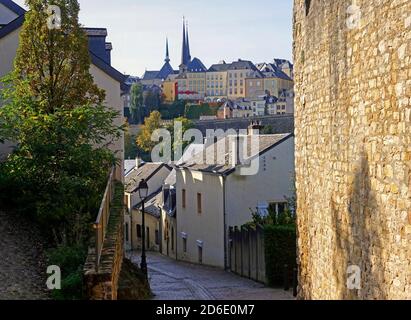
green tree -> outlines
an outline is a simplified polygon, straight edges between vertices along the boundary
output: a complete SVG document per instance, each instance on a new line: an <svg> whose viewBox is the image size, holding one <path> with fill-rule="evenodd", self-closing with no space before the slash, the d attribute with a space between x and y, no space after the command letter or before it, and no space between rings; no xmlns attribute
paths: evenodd
<svg viewBox="0 0 411 320"><path fill-rule="evenodd" d="M148 111L148 112L157 111L159 108L161 103L161 99L159 93L154 90L149 90L145 93L144 98L144 105Z"/></svg>
<svg viewBox="0 0 411 320"><path fill-rule="evenodd" d="M142 126L140 131L136 138L137 146L145 152L150 152L158 142L152 141L152 135L154 131L161 128L161 114L157 111L152 111L149 117L145 118L145 122Z"/></svg>
<svg viewBox="0 0 411 320"><path fill-rule="evenodd" d="M13 76L13 85L19 97L28 99L35 103L36 107L46 113L50 113L58 109L73 109L78 106L83 106L87 104L100 104L104 101L105 95L93 82L93 78L89 71L90 61L87 36L78 23L79 5L77 0L27 0L26 2L30 9L25 16L25 21L20 34L20 40L16 58ZM48 18L47 7L52 4L60 7L61 11L61 29L49 29L47 22Z"/></svg>
<svg viewBox="0 0 411 320"><path fill-rule="evenodd" d="M261 134L265 135L274 134L274 128L270 125L266 125L268 126L264 126L264 128L262 130Z"/></svg>
<svg viewBox="0 0 411 320"><path fill-rule="evenodd" d="M192 121L184 117L175 118L173 123L166 126L166 129L170 132L172 141L172 154L174 158L174 150L178 150L180 147L183 152L184 152L185 148L193 141L184 141L183 138L185 132L190 129L194 127L194 125ZM176 133L176 131L174 125L177 121L181 123L181 128L180 126ZM174 161L178 161L180 159L174 159Z"/></svg>
<svg viewBox="0 0 411 320"><path fill-rule="evenodd" d="M143 89L141 84L133 84L130 90L130 110L132 118L133 123L141 123L143 119L144 114L143 105Z"/></svg>
<svg viewBox="0 0 411 320"><path fill-rule="evenodd" d="M29 7L22 30L14 70L5 81L5 88L1 93L5 104L0 110L0 138L15 141L18 147L0 168L3 179L0 185L0 193L6 203L11 192L19 210L32 212L36 219L45 227L55 243L67 245L74 244L84 244L88 239L90 231L90 222L95 218L106 180L108 169L115 163L114 155L107 148L108 143L120 137L121 128L113 125L118 113L103 106L104 92L97 88L89 71L90 63L87 38L78 21L79 6L77 0L27 0ZM56 4L61 8L62 20L61 29L48 29L47 24L48 15L45 10L49 4Z"/></svg>

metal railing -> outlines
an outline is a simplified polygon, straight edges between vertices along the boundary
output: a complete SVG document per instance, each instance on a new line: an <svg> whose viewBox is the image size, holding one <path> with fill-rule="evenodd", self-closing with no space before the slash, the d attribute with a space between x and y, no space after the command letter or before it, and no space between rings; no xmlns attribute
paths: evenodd
<svg viewBox="0 0 411 320"><path fill-rule="evenodd" d="M97 218L94 224L95 234L95 243L96 257L95 264L96 272L98 272L103 245L105 237L110 214L111 203L113 199L114 192L115 172L115 167L113 167L110 174L104 194L99 211Z"/></svg>

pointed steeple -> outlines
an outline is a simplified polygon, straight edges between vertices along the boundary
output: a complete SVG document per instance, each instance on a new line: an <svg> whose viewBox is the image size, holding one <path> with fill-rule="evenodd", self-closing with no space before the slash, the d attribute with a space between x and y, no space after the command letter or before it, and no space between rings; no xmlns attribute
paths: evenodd
<svg viewBox="0 0 411 320"><path fill-rule="evenodd" d="M188 21L185 23L187 24L186 27L186 43L187 57L187 61L188 59L187 63L191 61L191 57L189 41L189 34Z"/></svg>
<svg viewBox="0 0 411 320"><path fill-rule="evenodd" d="M165 62L168 63L170 62L169 53L168 38L166 38L166 55Z"/></svg>
<svg viewBox="0 0 411 320"><path fill-rule="evenodd" d="M186 60L186 36L185 21L185 17L183 17L183 37L182 52L182 56L181 65L186 65L187 61Z"/></svg>

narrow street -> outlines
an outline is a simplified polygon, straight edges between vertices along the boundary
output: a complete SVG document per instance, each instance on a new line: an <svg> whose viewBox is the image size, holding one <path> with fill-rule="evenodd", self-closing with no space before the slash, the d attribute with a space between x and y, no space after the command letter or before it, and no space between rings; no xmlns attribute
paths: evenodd
<svg viewBox="0 0 411 320"><path fill-rule="evenodd" d="M158 253L148 252L147 257L150 284L156 300L290 300L294 299L291 292L285 292L284 290L268 288L263 285L217 268L197 265L176 261L161 255ZM132 256L132 261L138 265L140 262L140 252L134 252Z"/></svg>

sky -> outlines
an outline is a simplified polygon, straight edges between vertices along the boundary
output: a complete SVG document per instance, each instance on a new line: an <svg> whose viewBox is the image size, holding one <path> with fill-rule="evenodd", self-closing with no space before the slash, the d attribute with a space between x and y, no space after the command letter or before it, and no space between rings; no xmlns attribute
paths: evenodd
<svg viewBox="0 0 411 320"><path fill-rule="evenodd" d="M182 34L182 17L185 16L189 23L190 43L191 56L200 58L207 68L222 60L229 62L240 59L253 61L254 63L269 62L276 58L292 59L292 0L104 0L79 0L81 8L80 21L86 27L104 27L108 29L108 41L113 43L112 60L112 65L124 73L138 76L142 76L145 70L159 70L164 63L166 36L169 40L171 65L177 70L181 60ZM24 7L24 0L13 0L16 2Z"/></svg>

